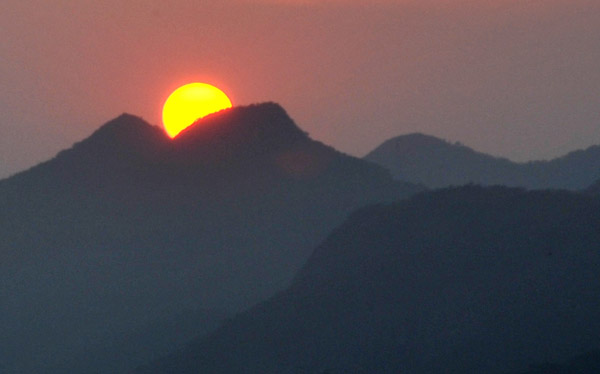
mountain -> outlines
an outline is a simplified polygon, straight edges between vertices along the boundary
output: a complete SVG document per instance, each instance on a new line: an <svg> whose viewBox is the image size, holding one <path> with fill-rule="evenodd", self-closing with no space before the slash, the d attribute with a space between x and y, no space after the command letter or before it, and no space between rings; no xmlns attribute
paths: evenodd
<svg viewBox="0 0 600 374"><path fill-rule="evenodd" d="M319 246L286 290L230 320L210 336L198 339L179 352L140 368L137 373L149 374L168 373L262 373L415 373L497 374L526 369L530 363L564 361L569 357L600 348L599 294L600 290L600 201L578 194L559 191L528 191L503 187L466 186L420 194L408 200L361 209L354 213Z"/></svg>
<svg viewBox="0 0 600 374"><path fill-rule="evenodd" d="M600 195L600 180L598 180L586 189L586 192L592 194L596 195Z"/></svg>
<svg viewBox="0 0 600 374"><path fill-rule="evenodd" d="M101 341L79 347L72 351L66 359L54 365L44 367L44 373L123 373L130 372L135 363L143 363L179 349L183 349L188 342L198 336L204 336L215 330L223 321L227 314L218 311L208 310L188 310L148 322L130 331L129 330L109 341Z"/></svg>
<svg viewBox="0 0 600 374"><path fill-rule="evenodd" d="M592 351L569 359L568 362L560 364L551 363L547 363L539 365L531 365L529 370L520 372L517 374L596 374L600 372L600 351Z"/></svg>
<svg viewBox="0 0 600 374"><path fill-rule="evenodd" d="M144 336L143 330L156 321L175 321L182 313L198 319L198 333L205 331L223 317L264 299L285 287L319 242L353 210L365 205L409 196L420 189L412 185L395 182L385 169L346 155L309 138L277 104L269 103L229 109L204 118L171 141L162 130L126 113L102 126L88 138L46 162L0 182L0 340L0 360L8 373L51 373L50 366L71 373L64 366L71 363L81 372L117 372L109 363L123 357L100 357L101 352L115 352L114 344ZM127 365L134 366L164 352L159 348L179 340L177 329L154 335L165 341L149 344L147 352L137 352ZM83 350L80 362L73 362L72 355ZM84 367L104 361L108 367Z"/></svg>
<svg viewBox="0 0 600 374"><path fill-rule="evenodd" d="M421 184L431 188L436 188L473 183L483 185L501 185L539 189L558 189L581 190L600 178L600 146L592 146L585 150L574 151L562 157L547 161L536 161L524 163L516 163L504 158L499 158L475 151L463 145L450 143L434 137L417 133L397 137L386 141L363 158L380 165L390 170L395 178Z"/></svg>

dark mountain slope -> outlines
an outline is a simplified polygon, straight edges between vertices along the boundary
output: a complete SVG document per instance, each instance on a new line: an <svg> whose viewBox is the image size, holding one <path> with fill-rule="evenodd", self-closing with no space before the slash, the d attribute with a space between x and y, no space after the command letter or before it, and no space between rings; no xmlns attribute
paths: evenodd
<svg viewBox="0 0 600 374"><path fill-rule="evenodd" d="M568 360L568 362L562 364L548 363L537 365L531 365L530 369L526 371L521 371L517 374L596 374L600 372L600 351L593 351L585 354L579 355Z"/></svg>
<svg viewBox="0 0 600 374"><path fill-rule="evenodd" d="M202 126L193 126L183 131L174 141L177 151L186 155L191 161L208 163L217 160L230 160L235 157L239 161L247 157L254 157L278 151L284 151L297 144L310 142L308 135L297 127L284 110L279 105L272 103L261 104L259 111L256 107L240 108L230 110L208 117L202 121Z"/></svg>
<svg viewBox="0 0 600 374"><path fill-rule="evenodd" d="M568 357L600 347L600 323L598 319L600 283L600 203L596 200L564 192L532 192L503 188L462 187L423 194L404 202L358 210L319 246L287 290L231 320L210 337L198 340L179 353L140 369L139 373L405 373L502 373L525 369L529 363L564 360Z"/></svg>
<svg viewBox="0 0 600 374"><path fill-rule="evenodd" d="M0 182L0 299L2 304L0 349L11 359L8 372L30 373L47 372L46 366L56 366L82 347L108 345L155 320L169 320L185 311L220 310L236 311L260 301L286 285L319 241L353 209L370 203L395 199L418 191L414 186L394 182L386 170L348 156L307 137L276 103L235 108L205 118L172 141L158 129L133 116L123 114L54 159ZM214 320L215 316L203 316L200 320Z"/></svg>
<svg viewBox="0 0 600 374"><path fill-rule="evenodd" d="M590 194L596 195L600 195L600 180L598 180L586 189L586 192Z"/></svg>
<svg viewBox="0 0 600 374"><path fill-rule="evenodd" d="M582 190L600 177L600 146L593 146L585 150L576 151L549 161L537 161L525 163L516 163L503 158L499 158L475 151L463 145L449 143L437 138L421 134L410 134L388 140L367 155L365 159L388 168L397 179L418 183L434 188L468 184L519 186L532 189L544 189L548 188L559 189Z"/></svg>

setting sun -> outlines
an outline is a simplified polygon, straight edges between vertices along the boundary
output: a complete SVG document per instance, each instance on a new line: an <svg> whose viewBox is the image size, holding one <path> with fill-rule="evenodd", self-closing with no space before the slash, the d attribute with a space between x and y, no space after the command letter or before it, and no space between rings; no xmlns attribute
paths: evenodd
<svg viewBox="0 0 600 374"><path fill-rule="evenodd" d="M196 120L205 116L231 107L232 103L225 93L219 89L211 85L203 83L191 83L180 87L171 94L166 101L163 108L163 124L166 132L172 138L176 136L183 130L195 122Z"/></svg>

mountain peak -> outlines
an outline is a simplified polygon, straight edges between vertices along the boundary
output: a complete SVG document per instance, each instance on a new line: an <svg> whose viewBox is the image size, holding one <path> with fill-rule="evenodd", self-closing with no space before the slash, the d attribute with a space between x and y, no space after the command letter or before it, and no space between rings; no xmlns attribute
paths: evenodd
<svg viewBox="0 0 600 374"><path fill-rule="evenodd" d="M118 169L124 169L150 161L154 161L171 146L167 136L162 129L147 122L140 117L126 113L124 113L104 124L87 138L74 144L72 148L59 153L55 159L58 163L54 166L65 172L70 169L70 174L81 175L87 175L94 173L101 175L106 172L111 172Z"/></svg>
<svg viewBox="0 0 600 374"><path fill-rule="evenodd" d="M587 149L572 152L562 157L547 161L535 161L521 163L479 152L459 143L453 143L428 135L416 133L391 138L363 157L390 170L396 179L419 183L432 188L437 188L470 183L486 185L500 185L515 186L537 189L552 188L576 190L584 189L600 177L600 146L592 146Z"/></svg>
<svg viewBox="0 0 600 374"><path fill-rule="evenodd" d="M470 148L463 146L458 143L453 144L443 139L434 136L421 133L409 133L411 134L402 135L392 138L384 142L379 148L392 147L405 149L430 147L457 148L462 148L466 150L472 151Z"/></svg>
<svg viewBox="0 0 600 374"><path fill-rule="evenodd" d="M166 140L166 135L159 127L151 125L140 117L128 113L124 113L119 116L111 120L102 126L97 130L88 138L80 143L89 142L101 143L110 142L111 144L120 143L125 143L122 145L129 145L140 144L149 141L153 142Z"/></svg>
<svg viewBox="0 0 600 374"><path fill-rule="evenodd" d="M225 158L235 155L257 155L288 147L292 145L310 141L308 135L298 127L281 106L275 103L270 102L252 105L236 107L212 114L199 120L191 126L181 132L173 141L175 147L187 156L204 159Z"/></svg>
<svg viewBox="0 0 600 374"><path fill-rule="evenodd" d="M101 153L134 153L151 154L157 151L170 149L186 157L221 158L223 153L234 154L261 153L295 144L299 141L309 139L306 133L299 128L280 105L270 102L267 103L236 107L215 113L198 120L173 139L169 139L161 128L151 125L140 117L124 113L103 125L88 138L76 144L73 149L96 150Z"/></svg>
<svg viewBox="0 0 600 374"><path fill-rule="evenodd" d="M271 102L231 108L215 113L201 119L171 140L162 128L150 124L140 117L128 113L124 113L104 124L87 138L74 144L72 148L62 151L53 159L48 161L50 167L43 169L64 177L68 175L83 178L102 179L109 173L128 173L132 170L154 170L158 168L174 168L178 170L192 170L184 168L194 165L207 167L244 164L248 161L258 158L270 158L269 165L276 164L281 168L290 167L293 172L311 170L310 166L316 164L325 165L335 151L310 139L306 133L299 128L280 105Z"/></svg>
<svg viewBox="0 0 600 374"><path fill-rule="evenodd" d="M201 141L205 138L232 136L246 136L250 135L254 138L261 137L279 137L283 136L292 137L306 137L306 133L299 129L283 108L278 104L271 102L235 107L215 113L198 120L194 124L183 131L174 140L178 143L184 143L192 141Z"/></svg>

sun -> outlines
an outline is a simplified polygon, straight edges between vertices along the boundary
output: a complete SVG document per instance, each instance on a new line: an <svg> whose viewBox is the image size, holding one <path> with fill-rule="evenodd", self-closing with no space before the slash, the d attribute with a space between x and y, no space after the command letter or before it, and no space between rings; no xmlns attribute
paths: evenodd
<svg viewBox="0 0 600 374"><path fill-rule="evenodd" d="M219 89L209 84L203 83L190 83L178 88L169 96L164 105L162 115L164 128L168 135L173 138L186 128L191 125L197 120L207 115L232 107L232 103L225 93Z"/></svg>

